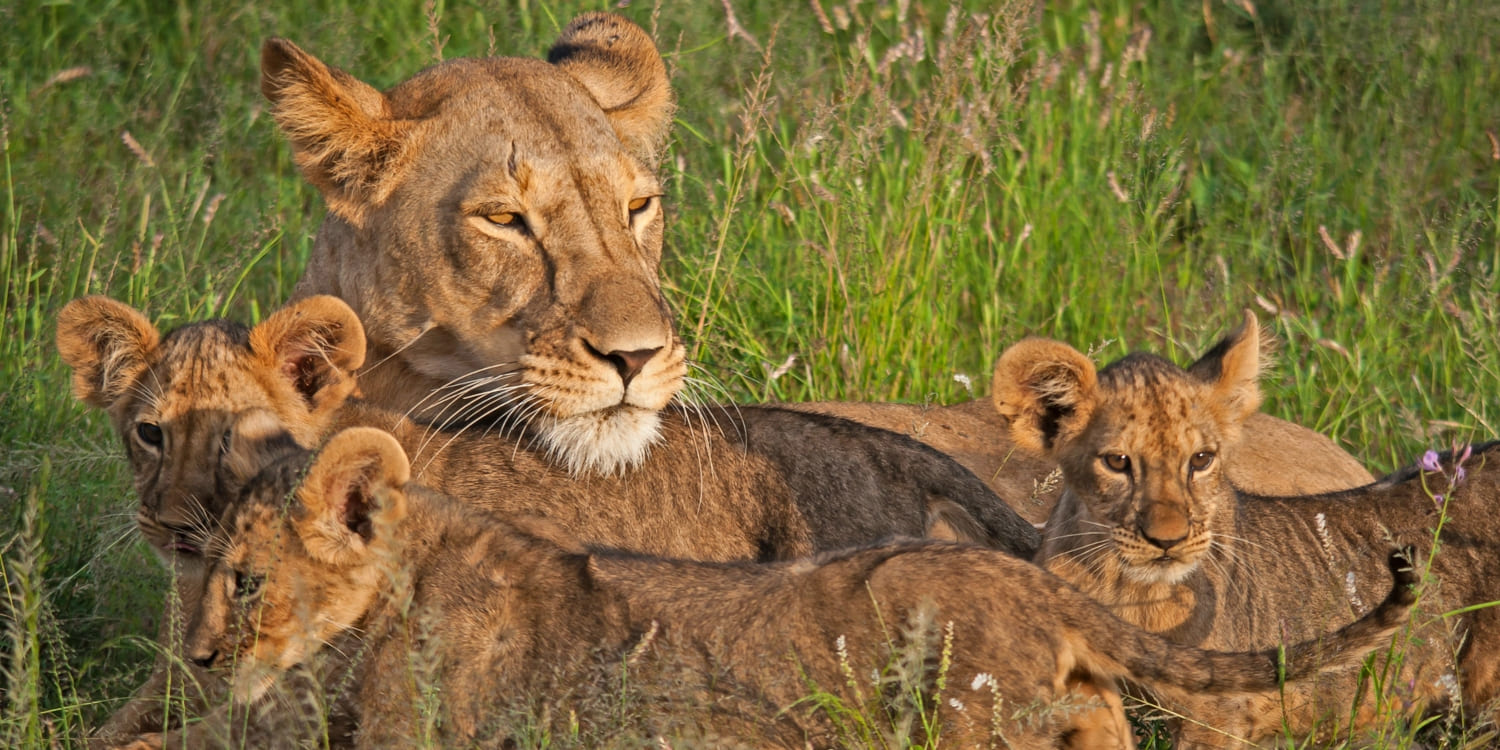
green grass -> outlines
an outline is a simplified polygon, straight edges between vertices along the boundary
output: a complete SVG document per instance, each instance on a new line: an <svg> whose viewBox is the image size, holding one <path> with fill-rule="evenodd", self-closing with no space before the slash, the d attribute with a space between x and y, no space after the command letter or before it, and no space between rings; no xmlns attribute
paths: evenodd
<svg viewBox="0 0 1500 750"><path fill-rule="evenodd" d="M1414 459L1423 447L1500 434L1500 142L1500 6L1469 0L1362 0L1051 3L1038 12L1028 2L981 20L936 0L890 3L733 3L750 40L729 37L720 3L668 2L625 9L659 38L681 99L677 132L662 172L669 190L667 288L695 358L728 398L744 401L834 398L949 402L984 393L998 351L1023 335L1052 335L1111 358L1140 347L1189 359L1252 307L1282 344L1265 384L1269 411L1328 433L1379 473ZM258 95L257 50L262 37L280 34L377 85L391 85L441 55L541 54L569 16L603 2L438 3L435 37L421 4L321 2L290 9L101 0L0 6L0 124L4 143L0 238L0 572L7 587L6 690L0 745L38 747L106 714L143 677L166 576L131 532L132 492L107 421L74 402L51 340L56 310L75 295L105 292L146 310L163 326L219 313L252 320L279 306L298 276L323 210L316 193L302 182Z"/></svg>

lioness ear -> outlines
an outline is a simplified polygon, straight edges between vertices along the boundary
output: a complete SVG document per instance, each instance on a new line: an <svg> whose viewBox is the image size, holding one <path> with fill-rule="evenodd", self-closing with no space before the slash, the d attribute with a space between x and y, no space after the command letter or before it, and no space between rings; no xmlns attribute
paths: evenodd
<svg viewBox="0 0 1500 750"><path fill-rule="evenodd" d="M295 520L297 531L310 556L328 564L345 565L359 562L371 542L388 534L407 515L403 488L410 476L409 462L398 442L389 434L374 428L352 428L336 434L324 447L309 470L299 494L303 511Z"/></svg>
<svg viewBox="0 0 1500 750"><path fill-rule="evenodd" d="M401 161L411 123L391 118L389 103L382 93L341 70L333 69L287 40L273 37L263 42L261 58L261 92L273 104L272 111L277 124L290 140L298 166L309 181L323 194L331 211L357 225L362 221L365 207L383 202L395 184L394 171Z"/></svg>
<svg viewBox="0 0 1500 750"><path fill-rule="evenodd" d="M578 16L564 30L549 52L548 61L558 66L582 84L604 111L617 135L629 151L654 168L669 133L675 106L665 67L653 41L640 27L620 16L604 12L593 12Z"/></svg>
<svg viewBox="0 0 1500 750"><path fill-rule="evenodd" d="M340 299L326 295L317 295L300 300L274 313L250 332L251 349L267 368L280 373L294 387L315 414L339 408L354 393L356 386L355 371L363 364L366 344L363 328L355 313Z"/></svg>
<svg viewBox="0 0 1500 750"><path fill-rule="evenodd" d="M1241 325L1214 346L1189 368L1189 373L1213 387L1216 415L1222 425L1239 425L1259 408L1262 397L1258 385L1260 369L1260 339L1258 322L1253 312L1246 309Z"/></svg>
<svg viewBox="0 0 1500 750"><path fill-rule="evenodd" d="M1096 402L1097 376L1093 363L1083 354L1063 343L1045 339L1026 339L1008 348L996 364L992 388L995 407L1009 422L1012 439L1020 446L1039 453L1050 453L1079 434L1087 424Z"/></svg>
<svg viewBox="0 0 1500 750"><path fill-rule="evenodd" d="M57 346L62 359L73 369L73 392L77 398L95 407L107 409L114 405L146 367L160 340L159 332L145 317L131 307L103 296L90 296L70 301L58 315Z"/></svg>

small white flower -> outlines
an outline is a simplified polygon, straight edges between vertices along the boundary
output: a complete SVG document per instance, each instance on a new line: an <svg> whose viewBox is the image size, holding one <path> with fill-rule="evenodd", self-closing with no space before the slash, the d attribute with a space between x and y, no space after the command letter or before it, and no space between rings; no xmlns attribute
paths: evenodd
<svg viewBox="0 0 1500 750"><path fill-rule="evenodd" d="M948 700L949 705L955 709L959 711L965 711L965 705L959 699L950 697Z"/></svg>
<svg viewBox="0 0 1500 750"><path fill-rule="evenodd" d="M978 673L973 680L971 684L971 690L978 691L995 682L992 676L988 673Z"/></svg>
<svg viewBox="0 0 1500 750"><path fill-rule="evenodd" d="M955 373L953 376L954 381L962 385L967 393L972 396L973 392L971 377L963 373Z"/></svg>

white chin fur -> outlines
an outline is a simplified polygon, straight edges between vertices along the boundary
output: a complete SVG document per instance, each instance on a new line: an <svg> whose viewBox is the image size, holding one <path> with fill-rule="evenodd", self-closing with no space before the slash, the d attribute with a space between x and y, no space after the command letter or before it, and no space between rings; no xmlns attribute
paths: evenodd
<svg viewBox="0 0 1500 750"><path fill-rule="evenodd" d="M1197 568L1196 562L1175 562L1168 565L1153 564L1149 565L1134 565L1127 563L1122 567L1127 577L1140 584L1175 585L1181 582Z"/></svg>
<svg viewBox="0 0 1500 750"><path fill-rule="evenodd" d="M659 438L660 418L657 411L626 407L592 412L564 418L543 417L536 420L534 426L549 459L561 466L574 476L598 475L605 476L628 472L641 464Z"/></svg>

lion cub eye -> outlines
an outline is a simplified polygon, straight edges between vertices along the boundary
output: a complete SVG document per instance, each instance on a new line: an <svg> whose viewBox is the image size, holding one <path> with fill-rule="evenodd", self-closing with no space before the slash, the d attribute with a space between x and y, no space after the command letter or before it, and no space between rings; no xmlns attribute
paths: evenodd
<svg viewBox="0 0 1500 750"><path fill-rule="evenodd" d="M635 198L628 203L627 207L632 216L636 216L641 214L651 205L653 198L650 196Z"/></svg>
<svg viewBox="0 0 1500 750"><path fill-rule="evenodd" d="M1106 454L1102 458L1107 468L1118 473L1126 473L1130 470L1131 462L1129 457L1123 454Z"/></svg>
<svg viewBox="0 0 1500 750"><path fill-rule="evenodd" d="M139 439L148 446L159 447L162 445L163 437L163 433L158 424L143 421L137 424L136 433Z"/></svg>
<svg viewBox="0 0 1500 750"><path fill-rule="evenodd" d="M1208 468L1212 463L1215 457L1215 453L1204 451L1193 454L1189 461L1189 468L1195 472L1199 472Z"/></svg>
<svg viewBox="0 0 1500 750"><path fill-rule="evenodd" d="M235 597L239 599L247 599L254 596L259 592L264 581L264 576L235 571Z"/></svg>

